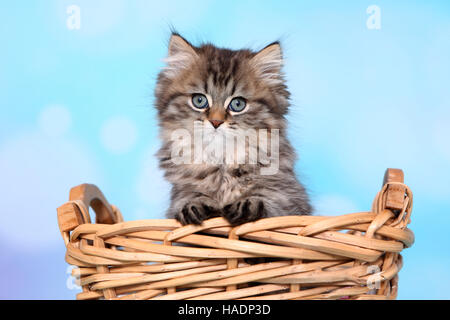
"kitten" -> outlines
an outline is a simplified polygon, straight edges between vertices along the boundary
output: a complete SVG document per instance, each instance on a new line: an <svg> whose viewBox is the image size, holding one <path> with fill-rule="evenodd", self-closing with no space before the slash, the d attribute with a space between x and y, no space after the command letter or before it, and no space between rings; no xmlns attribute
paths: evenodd
<svg viewBox="0 0 450 320"><path fill-rule="evenodd" d="M231 50L218 48L210 44L195 47L177 33L173 33L170 39L166 66L159 74L155 92L160 128L160 134L163 144L157 154L166 178L172 183L171 202L167 217L176 219L183 224L201 224L203 220L222 215L232 226L266 217L286 215L308 215L312 211L306 191L296 178L294 172L295 153L286 136L286 115L289 104L289 95L281 70L283 62L280 44L276 41L258 52L247 50ZM224 150L218 139L240 136L243 132L266 133L271 145L261 146L264 136L246 137L254 143L248 142L242 151L246 160L252 151L259 151L257 161L241 161L235 148L231 154L233 160L226 162L227 156L210 151ZM183 146L184 161L174 161L174 148ZM202 130L202 140L195 139L197 129ZM201 159L195 158L194 150L201 150ZM174 138L174 132L181 134L182 142ZM264 152L272 147L270 155ZM272 164L267 163L268 158L274 160ZM274 162L276 167L269 170Z"/></svg>

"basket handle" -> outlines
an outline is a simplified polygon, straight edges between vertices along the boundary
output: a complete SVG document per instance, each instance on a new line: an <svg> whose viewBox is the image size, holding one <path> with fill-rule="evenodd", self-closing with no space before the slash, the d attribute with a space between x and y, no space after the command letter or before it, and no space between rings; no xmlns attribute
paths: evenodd
<svg viewBox="0 0 450 320"><path fill-rule="evenodd" d="M94 209L96 216L96 223L107 224L112 224L123 220L120 214L116 209L116 213L97 186L90 184L84 184L74 187L70 190L69 201L57 208L58 225L66 247L70 238L69 233L81 224L91 223L89 212L89 206Z"/></svg>
<svg viewBox="0 0 450 320"><path fill-rule="evenodd" d="M70 201L77 200L82 201L86 208L92 207L96 215L96 223L107 224L113 224L119 222L111 206L108 202L103 194L97 186L92 184L82 184L74 187L70 190L69 199ZM86 224L90 221L85 221Z"/></svg>
<svg viewBox="0 0 450 320"><path fill-rule="evenodd" d="M404 172L400 169L388 168L385 173L383 182L383 186L388 184L387 188L387 192L385 206L387 208L395 210L402 210L404 205L406 188L403 184L404 182Z"/></svg>

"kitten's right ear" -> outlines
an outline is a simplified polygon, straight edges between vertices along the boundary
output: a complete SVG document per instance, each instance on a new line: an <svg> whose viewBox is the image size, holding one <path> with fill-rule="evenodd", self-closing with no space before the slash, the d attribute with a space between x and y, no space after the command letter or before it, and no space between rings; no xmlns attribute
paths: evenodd
<svg viewBox="0 0 450 320"><path fill-rule="evenodd" d="M193 61L197 56L197 54L193 46L186 40L177 33L173 33L171 37L169 42L168 55L165 61L167 65L165 69L166 69L168 76L173 76L182 70L190 66Z"/></svg>

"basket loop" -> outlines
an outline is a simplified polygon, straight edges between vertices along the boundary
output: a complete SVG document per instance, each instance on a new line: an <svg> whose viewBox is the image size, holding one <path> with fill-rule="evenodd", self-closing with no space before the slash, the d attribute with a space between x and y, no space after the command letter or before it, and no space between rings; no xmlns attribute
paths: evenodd
<svg viewBox="0 0 450 320"><path fill-rule="evenodd" d="M69 200L81 200L84 204L86 208L92 207L96 215L96 223L109 224L113 224L118 222L115 214L113 209L106 199L103 194L98 187L92 184L81 184L81 185L74 187L70 190Z"/></svg>
<svg viewBox="0 0 450 320"><path fill-rule="evenodd" d="M382 219L380 218L373 221L371 225L371 232L372 234L388 221L390 226L404 229L409 222L409 218L412 210L412 193L408 186L404 184L404 175L402 170L398 169L387 169L383 181L383 186L380 192L378 192L373 202L372 211L379 214L386 215L388 214L383 211L387 210L392 212L392 219L386 219L384 223L380 223ZM374 226L376 222L377 227Z"/></svg>
<svg viewBox="0 0 450 320"><path fill-rule="evenodd" d="M384 207L388 209L397 210L401 210L404 204L405 194L406 189L404 185L404 172L400 169L396 169L390 168L385 171L383 182L383 186L388 184L387 188L386 197L384 201Z"/></svg>
<svg viewBox="0 0 450 320"><path fill-rule="evenodd" d="M90 223L90 219L89 217L88 210L81 201L77 200L73 200L68 202L57 208L58 225L64 241L66 247L70 239L70 232L80 225L86 223Z"/></svg>
<svg viewBox="0 0 450 320"><path fill-rule="evenodd" d="M122 214L118 207L115 207L117 206L111 204L112 212L113 210L114 217L117 222L115 223L124 222L124 219Z"/></svg>
<svg viewBox="0 0 450 320"><path fill-rule="evenodd" d="M125 221L119 209L115 205L110 205L100 190L95 185L89 184L82 184L71 189L68 202L57 208L57 213L59 228L66 246L70 240L69 233L81 224L91 223L91 219L89 213L89 207L93 208L96 215L96 223L108 224L112 224Z"/></svg>

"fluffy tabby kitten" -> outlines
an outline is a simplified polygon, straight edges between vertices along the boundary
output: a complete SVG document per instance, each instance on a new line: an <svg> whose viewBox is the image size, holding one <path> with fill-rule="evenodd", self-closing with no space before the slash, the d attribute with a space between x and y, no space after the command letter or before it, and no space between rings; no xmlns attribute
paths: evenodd
<svg viewBox="0 0 450 320"><path fill-rule="evenodd" d="M173 33L170 40L166 67L159 74L155 92L160 128L160 134L163 144L157 155L166 177L172 184L171 203L166 216L176 219L183 224L201 224L203 220L216 216L224 216L233 226L265 217L285 215L308 215L312 211L305 189L296 179L293 168L295 159L295 153L286 136L286 124L285 117L289 104L289 95L281 70L283 61L280 44L276 41L258 52L247 50L231 50L220 48L207 44L197 47L192 45L178 34ZM260 169L268 165L259 160L255 163L229 163L209 161L182 163L175 163L172 158L173 139L172 132L181 129L193 136L195 124L204 129L205 134L215 137L224 136L249 129L279 129L279 153L278 170L273 174L262 175Z"/></svg>

